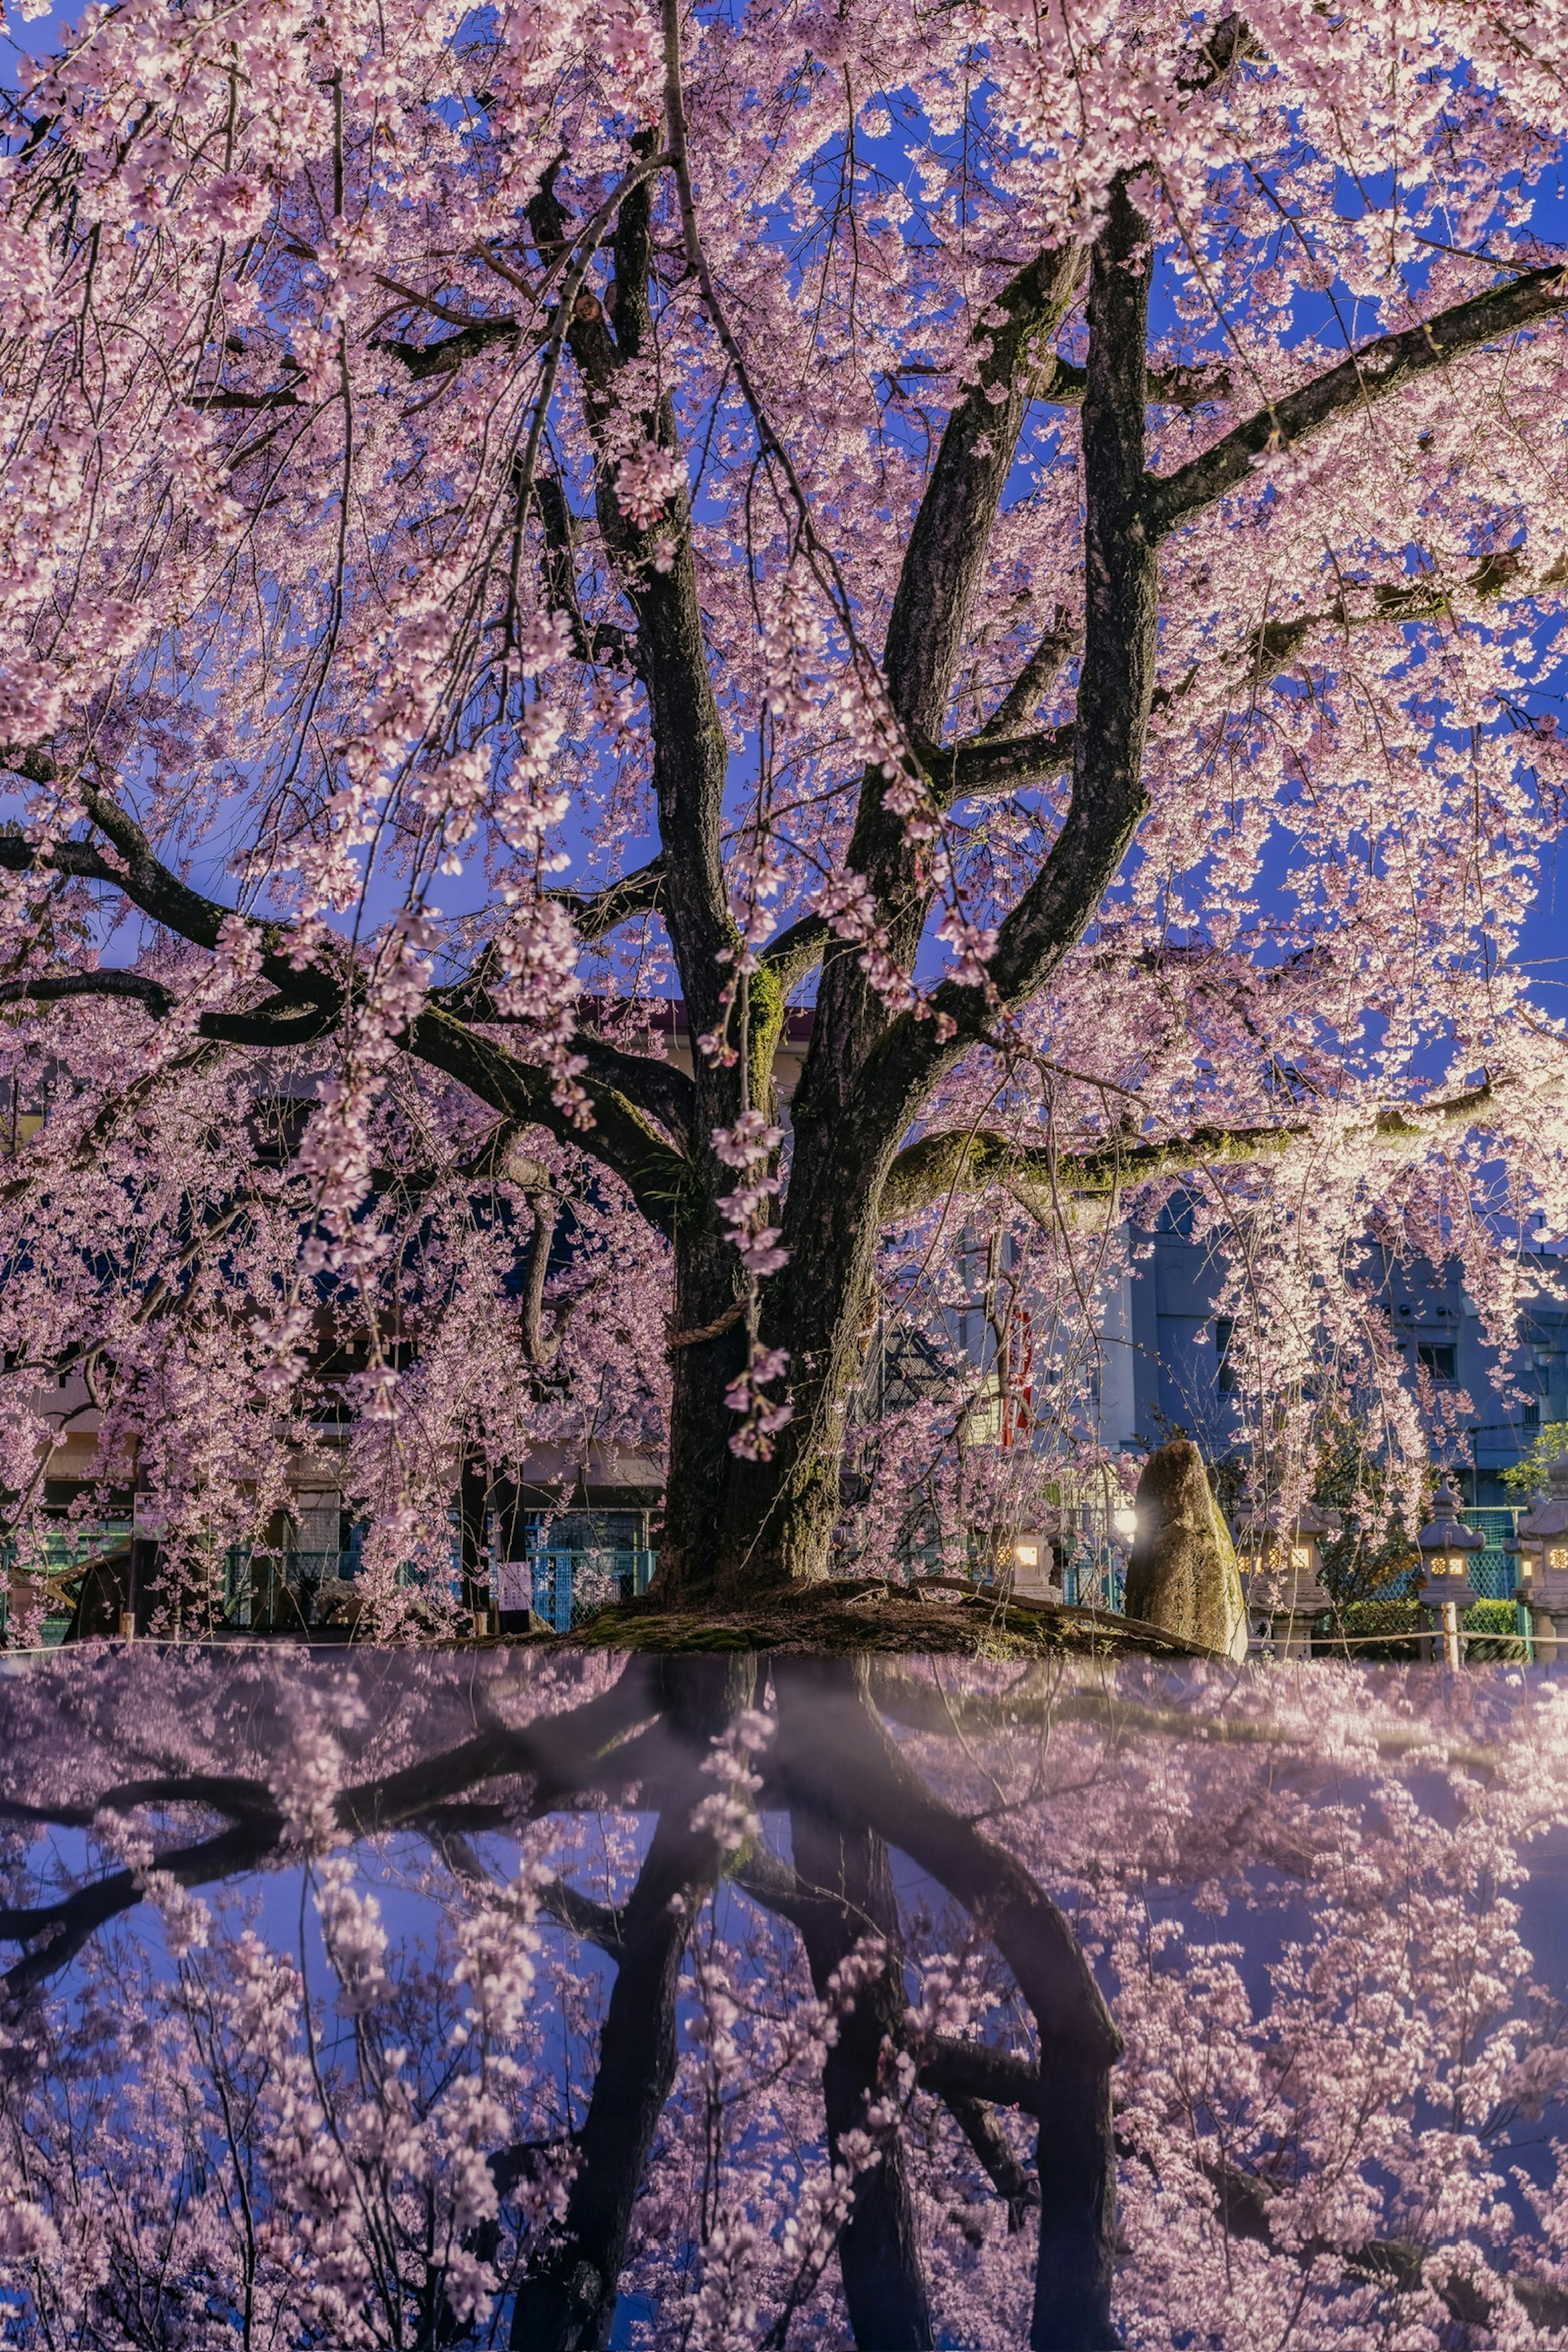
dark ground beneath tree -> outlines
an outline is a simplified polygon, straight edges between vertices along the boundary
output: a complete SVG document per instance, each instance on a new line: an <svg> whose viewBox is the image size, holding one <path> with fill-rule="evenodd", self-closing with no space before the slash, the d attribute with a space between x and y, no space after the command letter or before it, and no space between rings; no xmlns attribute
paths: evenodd
<svg viewBox="0 0 1568 2352"><path fill-rule="evenodd" d="M948 1591L924 1596L879 1580L835 1580L771 1598L671 1610L646 1597L604 1609L571 1632L507 1633L490 1639L564 1650L576 1648L665 1653L764 1650L777 1654L824 1656L871 1652L1006 1659L1068 1654L1108 1657L1134 1654L1197 1659L1217 1654L1147 1623L1090 1609L1007 1599L993 1591Z"/></svg>

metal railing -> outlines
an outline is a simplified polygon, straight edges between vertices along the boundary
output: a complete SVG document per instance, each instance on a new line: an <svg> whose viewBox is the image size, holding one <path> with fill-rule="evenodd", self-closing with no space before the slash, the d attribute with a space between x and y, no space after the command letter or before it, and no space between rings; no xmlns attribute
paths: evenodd
<svg viewBox="0 0 1568 2352"><path fill-rule="evenodd" d="M507 1564L511 1571L521 1566L529 1572L525 1588L532 1592L530 1606L557 1632L568 1632L600 1607L646 1592L658 1563L658 1550L595 1549L579 1550L548 1549L530 1553L525 1562ZM517 1576L504 1569L498 1573L497 1597L502 1614L520 1606Z"/></svg>
<svg viewBox="0 0 1568 2352"><path fill-rule="evenodd" d="M1123 1606L1126 1562L1122 1556L1107 1547L1099 1553L1082 1551L1064 1565L1062 1572L1063 1601L1069 1605L1097 1608L1121 1614Z"/></svg>

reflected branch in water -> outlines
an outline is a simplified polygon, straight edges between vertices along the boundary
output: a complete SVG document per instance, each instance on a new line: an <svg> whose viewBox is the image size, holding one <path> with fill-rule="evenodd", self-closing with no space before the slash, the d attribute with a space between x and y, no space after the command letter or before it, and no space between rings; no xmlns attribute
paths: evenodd
<svg viewBox="0 0 1568 2352"><path fill-rule="evenodd" d="M210 1658L146 1648L127 1657L79 1653L0 1679L0 1927L16 1948L0 2074L0 2287L26 2343L182 2352L199 2311L203 2344L581 2347L627 2336L664 2352L825 2343L874 2347L1205 2345L1525 2342L1568 2325L1568 1954L1526 1938L1567 1878L1568 1718L1544 1679L1324 1670L1241 1675L1137 1664L1005 1668L755 1659ZM279 1874L305 1908L297 1957L261 1932Z"/></svg>

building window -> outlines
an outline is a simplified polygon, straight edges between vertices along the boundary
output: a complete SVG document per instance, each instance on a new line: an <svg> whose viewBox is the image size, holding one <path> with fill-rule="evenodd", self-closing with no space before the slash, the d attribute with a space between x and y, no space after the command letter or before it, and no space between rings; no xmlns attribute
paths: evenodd
<svg viewBox="0 0 1568 2352"><path fill-rule="evenodd" d="M1237 1377L1230 1357L1235 1328L1234 1318L1219 1317L1215 1320L1215 1333L1217 1361L1216 1381L1218 1391L1223 1394L1236 1393Z"/></svg>
<svg viewBox="0 0 1568 2352"><path fill-rule="evenodd" d="M1434 1381L1453 1381L1456 1377L1456 1346L1451 1343L1418 1342L1415 1350L1417 1366L1426 1370Z"/></svg>
<svg viewBox="0 0 1568 2352"><path fill-rule="evenodd" d="M1541 1423L1541 1407L1539 1399L1528 1400L1523 1405L1521 1418L1523 1427L1527 1429L1539 1429Z"/></svg>

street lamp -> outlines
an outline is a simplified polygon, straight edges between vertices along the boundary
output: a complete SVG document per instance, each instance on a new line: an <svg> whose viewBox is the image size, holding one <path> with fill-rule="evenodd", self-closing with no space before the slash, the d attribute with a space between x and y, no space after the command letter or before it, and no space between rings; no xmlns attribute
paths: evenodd
<svg viewBox="0 0 1568 2352"><path fill-rule="evenodd" d="M1310 1653L1312 1620L1331 1606L1331 1597L1321 1582L1321 1538L1341 1532L1341 1514L1322 1511L1310 1501L1284 1532L1264 1517L1244 1520L1238 1530L1242 1548L1238 1561L1244 1579L1248 1613L1258 1636L1276 1657L1305 1656Z"/></svg>
<svg viewBox="0 0 1568 2352"><path fill-rule="evenodd" d="M1549 1465L1549 1496L1535 1511L1520 1517L1515 1535L1520 1563L1520 1597L1531 1610L1536 1658L1554 1658L1561 1643L1568 1641L1568 1455L1561 1455Z"/></svg>
<svg viewBox="0 0 1568 2352"><path fill-rule="evenodd" d="M1434 1518L1417 1534L1416 1542L1425 1570L1418 1601L1437 1614L1441 1628L1445 1664L1457 1668L1461 1663L1459 1615L1479 1598L1468 1580L1468 1556L1485 1547L1485 1537L1464 1524L1458 1516L1462 1507L1457 1493L1445 1482L1437 1489L1433 1499Z"/></svg>

